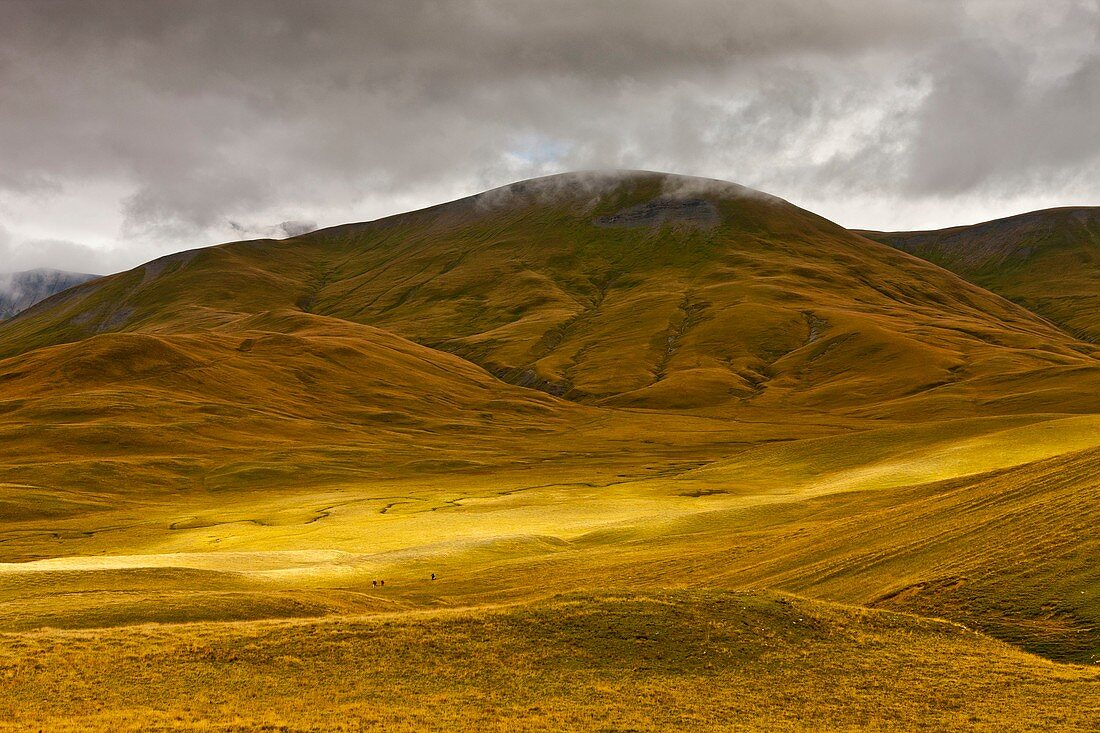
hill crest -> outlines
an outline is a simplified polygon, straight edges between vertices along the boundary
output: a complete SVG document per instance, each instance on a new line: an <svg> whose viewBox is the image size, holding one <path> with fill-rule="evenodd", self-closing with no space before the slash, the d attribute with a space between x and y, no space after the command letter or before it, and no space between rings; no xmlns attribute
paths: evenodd
<svg viewBox="0 0 1100 733"><path fill-rule="evenodd" d="M964 385L1052 368L1069 369L1095 363L1081 345L1025 311L926 262L874 243L795 205L735 184L642 171L565 174L522 182L407 214L319 231L290 239L237 242L168 256L41 304L0 330L0 356L116 331L187 334L225 331L258 314L289 309L370 326L475 363L505 381L589 404L729 413L755 408L887 412L914 409L935 389L944 400Z"/></svg>
<svg viewBox="0 0 1100 733"><path fill-rule="evenodd" d="M1100 344L1100 207L1064 207L1026 213L972 225L925 231L895 232L863 231L863 235L939 265L1048 319L1080 339Z"/></svg>

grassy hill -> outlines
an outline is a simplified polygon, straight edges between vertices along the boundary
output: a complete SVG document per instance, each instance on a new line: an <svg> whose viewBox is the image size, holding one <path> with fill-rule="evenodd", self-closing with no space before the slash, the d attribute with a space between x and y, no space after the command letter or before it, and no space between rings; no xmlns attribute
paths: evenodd
<svg viewBox="0 0 1100 733"><path fill-rule="evenodd" d="M931 231L901 232L861 232L866 236L928 260L948 269L1049 319L1077 337L1096 343L1100 340L1100 207L1075 207L1038 211L974 225Z"/></svg>
<svg viewBox="0 0 1100 733"><path fill-rule="evenodd" d="M628 594L574 594L520 606L459 612L441 611L325 621L140 627L91 632L44 632L29 636L2 635L0 673L8 675L0 705L0 730L433 730L599 730L802 731L878 729L924 731L1092 731L1100 715L1100 674L1096 669L1052 664L949 623L889 612L858 610L774 593L650 592Z"/></svg>
<svg viewBox="0 0 1100 733"><path fill-rule="evenodd" d="M873 243L779 199L723 182L647 173L589 173L525 182L417 212L283 240L244 241L175 255L56 294L0 328L0 379L6 387L0 413L0 480L38 496L74 484L106 494L316 486L377 478L538 464L584 482L596 466L637 470L639 444L646 464L693 465L764 440L807 438L891 422L1011 414L1094 412L1100 399L1100 369L1093 349L1024 310L917 259ZM56 515L66 503L35 500L35 512ZM16 517L33 510L15 496L2 503Z"/></svg>
<svg viewBox="0 0 1100 733"><path fill-rule="evenodd" d="M922 262L866 240L778 199L726 183L648 173L590 174L542 178L410 214L322 231L289 240L244 242L174 255L51 298L0 330L0 356L111 333L186 334L243 330L249 321L292 310L369 325L474 362L505 381L588 404L728 414L752 408L891 416L914 409L960 416L991 409L1061 409L1089 390L1075 386L1082 369L1096 365L1095 350L1023 310ZM1027 404L986 404L1046 373L1044 393L1028 392ZM1092 410L1092 398L1076 409ZM281 334L278 323L263 328Z"/></svg>
<svg viewBox="0 0 1100 733"><path fill-rule="evenodd" d="M286 239L239 242L177 254L58 293L0 326L0 684L0 726L66 729L186 727L338 729L342 726L505 728L519 718L547 727L719 728L733 720L749 729L1086 730L1095 722L1099 654L1100 354L1093 343L932 263L859 235L773 197L728 183L640 172L572 174L525 182L428 209ZM123 696L94 650L124 661L131 685ZM302 674L327 681L302 694ZM327 703L303 711L299 695Z"/></svg>

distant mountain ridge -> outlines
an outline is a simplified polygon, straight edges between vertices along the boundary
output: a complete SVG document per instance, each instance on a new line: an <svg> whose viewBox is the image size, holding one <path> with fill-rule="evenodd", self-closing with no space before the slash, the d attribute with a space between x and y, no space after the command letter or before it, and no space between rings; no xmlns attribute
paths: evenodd
<svg viewBox="0 0 1100 733"><path fill-rule="evenodd" d="M1100 207L1064 207L1026 213L972 225L925 231L894 232L860 231L864 236L935 263L1050 320L1077 337L1100 344Z"/></svg>
<svg viewBox="0 0 1100 733"><path fill-rule="evenodd" d="M0 320L8 319L50 296L74 286L99 277L93 274L69 272L45 268L11 273L0 273Z"/></svg>

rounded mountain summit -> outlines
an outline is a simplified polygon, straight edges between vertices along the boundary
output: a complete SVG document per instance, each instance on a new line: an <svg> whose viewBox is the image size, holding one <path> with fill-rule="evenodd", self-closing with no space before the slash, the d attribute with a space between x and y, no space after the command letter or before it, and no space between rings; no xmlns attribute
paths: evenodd
<svg viewBox="0 0 1100 733"><path fill-rule="evenodd" d="M0 356L83 339L96 334L146 333L162 340L197 333L267 332L291 336L364 325L472 362L505 382L585 404L725 414L756 408L836 411L869 417L932 410L938 414L966 414L979 402L987 412L1040 408L1080 389L1080 367L1096 361L1082 344L1039 317L934 265L853 232L772 196L731 183L659 173L595 171L532 179L411 213L321 230L289 239L238 242L176 254L54 296L0 328ZM1027 387L1040 372L1045 380L1042 391Z"/></svg>

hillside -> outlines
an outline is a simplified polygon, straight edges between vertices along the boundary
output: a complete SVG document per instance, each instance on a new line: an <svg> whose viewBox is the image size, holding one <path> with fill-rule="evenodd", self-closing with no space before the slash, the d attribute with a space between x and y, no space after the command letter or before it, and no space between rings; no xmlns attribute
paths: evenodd
<svg viewBox="0 0 1100 733"><path fill-rule="evenodd" d="M283 730L490 731L537 730L728 731L733 720L738 731L803 732L880 729L923 731L1093 731L1100 714L1100 673L1095 669L1052 664L949 623L880 611L863 611L775 593L651 592L627 594L574 594L522 606L319 621L153 626L85 632L47 631L25 636L3 635L0 667L10 675L0 705L0 730Z"/></svg>
<svg viewBox="0 0 1100 733"><path fill-rule="evenodd" d="M931 231L897 232L860 232L866 236L928 260L954 272L1043 316L1075 336L1095 343L1100 341L1100 207L1075 207L1037 211L974 225Z"/></svg>
<svg viewBox="0 0 1100 733"><path fill-rule="evenodd" d="M99 276L80 273L74 273L48 269L36 269L27 271L10 273L0 273L0 320L8 319L38 302L54 294L81 283L94 279Z"/></svg>
<svg viewBox="0 0 1100 733"><path fill-rule="evenodd" d="M49 299L0 330L0 356L107 333L132 332L181 333L238 328L240 321L271 311L296 310L376 327L475 362L506 381L589 404L729 413L751 407L893 415L913 408L961 414L994 396L975 394L974 386L1046 371L1055 375L1097 365L1093 350L1033 315L935 267L867 240L778 199L731 184L650 173L590 174L537 179L411 214L320 231L290 240L241 242L171 256ZM1055 410L1070 404L1060 386L1028 407ZM923 404L935 388L935 405Z"/></svg>
<svg viewBox="0 0 1100 733"><path fill-rule="evenodd" d="M284 239L237 242L183 252L57 293L0 325L0 667L14 705L0 708L0 726L85 729L337 727L330 713L301 711L301 694L362 719L364 698L397 729L422 727L423 696L450 706L438 721L479 720L473 710L495 709L557 727L592 728L620 718L639 730L733 717L751 731L880 728L986 730L1094 727L1099 641L1100 351L1056 324L931 262L849 231L779 199L732 184L646 172L572 174L528 181L416 212ZM122 660L133 685L121 696L95 649ZM660 714L642 716L637 706L658 693L670 701ZM291 686L302 670L329 687ZM477 692L488 679L501 693L490 701ZM886 672L904 685L870 684ZM80 702L98 688L97 707Z"/></svg>
<svg viewBox="0 0 1100 733"><path fill-rule="evenodd" d="M622 451L624 435L646 443L644 465L693 466L765 440L810 438L887 422L1038 413L1090 413L1100 406L1100 365L1090 347L1025 311L932 265L858 236L778 199L728 183L650 173L588 173L529 181L417 212L281 240L247 241L181 253L56 294L0 327L0 378L5 386L0 414L0 481L29 487L79 483L98 492L196 491L203 488L306 487L423 472L480 471L520 465L563 466L574 481L590 480L595 466L628 465L630 474L644 468ZM14 517L32 510L24 498L5 501ZM32 512L64 513L63 505Z"/></svg>

